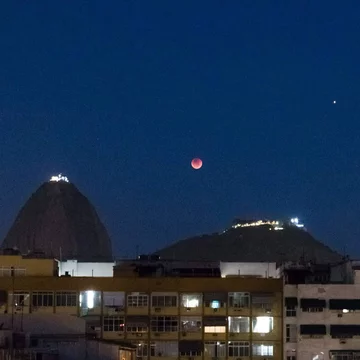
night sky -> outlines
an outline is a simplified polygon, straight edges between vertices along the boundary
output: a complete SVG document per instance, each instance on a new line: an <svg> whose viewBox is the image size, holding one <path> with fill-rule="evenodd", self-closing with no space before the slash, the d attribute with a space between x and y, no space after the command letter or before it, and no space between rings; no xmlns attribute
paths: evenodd
<svg viewBox="0 0 360 360"><path fill-rule="evenodd" d="M0 3L0 237L6 234L20 207L37 187L56 173L63 172L91 200L108 229L117 256L134 256L137 244L140 252L152 251L187 236L224 230L235 217L276 219L298 216L314 236L340 251L360 257L360 121L360 1L265 1L261 0L205 1L119 1L12 1ZM189 166L193 156L203 159L203 167L196 171Z"/></svg>

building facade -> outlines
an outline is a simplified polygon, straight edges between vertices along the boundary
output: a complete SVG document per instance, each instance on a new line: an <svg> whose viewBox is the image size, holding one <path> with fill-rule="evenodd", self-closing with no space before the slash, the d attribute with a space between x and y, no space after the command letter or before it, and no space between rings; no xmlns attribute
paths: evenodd
<svg viewBox="0 0 360 360"><path fill-rule="evenodd" d="M316 268L313 265L285 271L284 300L284 360L354 360L360 358L360 287L359 270L352 268L348 261L341 266Z"/></svg>
<svg viewBox="0 0 360 360"><path fill-rule="evenodd" d="M228 278L215 277L211 278L176 278L162 277L154 278L129 277L125 278L33 277L24 277L2 278L2 292L6 294L0 308L1 313L0 322L18 331L30 332L34 342L41 340L43 347L47 341L57 342L55 334L71 339L84 333L106 340L127 341L135 345L138 359L164 360L243 359L282 359L282 281L277 279L232 277ZM54 339L48 340L49 331L54 334Z"/></svg>

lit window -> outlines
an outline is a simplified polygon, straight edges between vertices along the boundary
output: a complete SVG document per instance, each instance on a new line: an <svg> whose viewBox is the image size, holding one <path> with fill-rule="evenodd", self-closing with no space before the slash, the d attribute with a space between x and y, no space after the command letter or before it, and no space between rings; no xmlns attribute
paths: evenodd
<svg viewBox="0 0 360 360"><path fill-rule="evenodd" d="M273 329L273 317L263 316L259 316L259 317L254 318L252 324L254 333L268 333L272 331Z"/></svg>
<svg viewBox="0 0 360 360"><path fill-rule="evenodd" d="M220 301L214 300L212 302L211 300L210 307L214 309L219 309L221 304L220 305Z"/></svg>

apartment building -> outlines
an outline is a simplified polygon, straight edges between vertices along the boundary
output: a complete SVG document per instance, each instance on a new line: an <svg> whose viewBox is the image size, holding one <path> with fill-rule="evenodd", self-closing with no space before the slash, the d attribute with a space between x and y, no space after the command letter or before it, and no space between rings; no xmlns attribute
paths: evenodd
<svg viewBox="0 0 360 360"><path fill-rule="evenodd" d="M267 359L282 359L282 339L283 335L282 318L283 305L282 280L257 276L231 276L222 278L220 272L207 265L205 274L200 266L190 271L188 267L181 274L181 266L176 267L176 274L156 271L145 264L145 270L136 272L134 276L124 276L124 272L114 271L122 276L112 278L80 277L26 276L4 277L1 282L2 301L0 305L0 322L15 330L30 334L31 342L43 345L60 341L73 342L75 338L85 334L109 341L126 342L136 345L137 358L143 360L162 360Z"/></svg>
<svg viewBox="0 0 360 360"><path fill-rule="evenodd" d="M285 270L284 300L284 360L354 360L360 358L360 272L358 267L348 260L341 264L321 266L312 264L304 265L294 265Z"/></svg>

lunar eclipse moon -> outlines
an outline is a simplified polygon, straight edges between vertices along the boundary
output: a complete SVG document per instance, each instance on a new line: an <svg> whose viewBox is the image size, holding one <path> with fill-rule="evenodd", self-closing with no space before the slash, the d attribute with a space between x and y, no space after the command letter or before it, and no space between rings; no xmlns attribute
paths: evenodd
<svg viewBox="0 0 360 360"><path fill-rule="evenodd" d="M202 166L202 160L199 158L194 158L193 160L192 158L191 164L192 168L196 170L200 169Z"/></svg>

